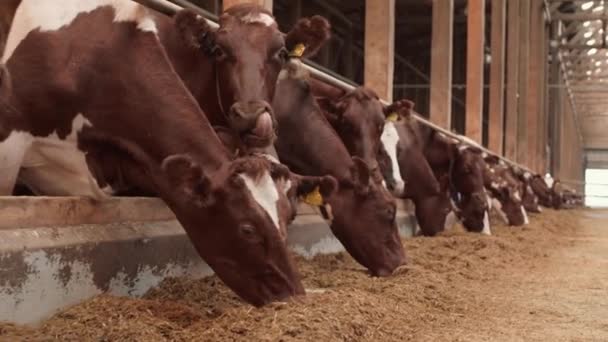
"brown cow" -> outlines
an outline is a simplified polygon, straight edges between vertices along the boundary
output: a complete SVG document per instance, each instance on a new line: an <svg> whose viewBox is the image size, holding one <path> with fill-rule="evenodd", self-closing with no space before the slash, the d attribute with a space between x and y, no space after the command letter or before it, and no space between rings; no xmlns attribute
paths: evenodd
<svg viewBox="0 0 608 342"><path fill-rule="evenodd" d="M39 193L55 195L81 195L101 200L125 187L132 187L160 195L176 215L200 255L226 284L248 302L257 305L303 293L301 281L279 232L289 219L289 201L286 196L292 186L328 188L322 181L308 185L305 180L286 179L286 170L264 158L252 156L233 160L221 143L196 101L175 72L158 38L155 18L146 9L131 1L105 0L64 0L59 7L53 0L23 0L17 12L3 58L8 72L2 72L0 99L0 195L10 194L18 174L25 184Z"/></svg>
<svg viewBox="0 0 608 342"><path fill-rule="evenodd" d="M410 107L411 101L399 101L389 106L385 106L381 103L377 94L370 89L363 87L359 87L338 98L321 97L317 99L326 117L339 136L351 155L359 157L368 164L377 181L383 181L382 174L378 167L378 154L384 151L389 154L396 154L396 141L391 141L391 133L397 134L392 127L394 123L385 119L388 115ZM404 189L404 183L401 177L398 164L392 166L393 173L390 182L386 183L388 189L397 196L402 196ZM318 88L312 92L321 93Z"/></svg>
<svg viewBox="0 0 608 342"><path fill-rule="evenodd" d="M389 188L395 188L392 184L396 182L396 174L405 184L404 190L399 197L412 200L415 206L415 214L420 231L423 235L432 236L444 230L447 222L451 220L453 215L446 219L451 210L451 205L447 190L448 186L447 178L443 180L443 190L424 154L424 144L421 130L417 121L412 118L410 113L414 103L409 102L407 106L400 106L397 117L392 117L386 122L385 131L390 132L390 141L384 140L379 156L380 169ZM391 116L393 111L387 111Z"/></svg>
<svg viewBox="0 0 608 342"><path fill-rule="evenodd" d="M480 150L474 146L461 143L442 134L426 126L422 126L426 133L425 155L438 179L447 178L449 186L448 194L452 198L454 211L467 230L487 234L491 234L489 223L487 198L483 184L483 161Z"/></svg>
<svg viewBox="0 0 608 342"><path fill-rule="evenodd" d="M329 174L335 177L339 184L335 194L326 199L328 206L324 214L334 234L357 261L369 269L372 275L381 276L390 275L405 259L395 219L396 215L396 204L386 189L372 181L368 165L362 160L356 157L351 157L336 133L323 115L311 92L306 71L301 68L299 59L293 59L280 75L273 105L280 132L289 132L280 135L275 145L280 159L294 171L302 174L319 176Z"/></svg>
<svg viewBox="0 0 608 342"><path fill-rule="evenodd" d="M275 138L274 120L270 103L274 94L277 77L288 56L288 50L293 48L297 42L307 43L306 56L313 54L329 37L329 23L320 16L300 19L292 31L283 37L271 13L259 6L252 4L243 4L230 7L221 15L218 29L212 29L206 20L187 10L179 12L172 20L160 15L156 19L159 26L159 37L167 52L173 66L214 126L228 126L241 138L244 147L256 150L271 146Z"/></svg>

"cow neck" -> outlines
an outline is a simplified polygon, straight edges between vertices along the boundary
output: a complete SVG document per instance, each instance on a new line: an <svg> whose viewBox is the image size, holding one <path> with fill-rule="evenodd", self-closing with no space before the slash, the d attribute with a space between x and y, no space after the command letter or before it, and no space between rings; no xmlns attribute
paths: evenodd
<svg viewBox="0 0 608 342"><path fill-rule="evenodd" d="M182 81L196 100L205 115L213 126L227 126L227 122L221 102L221 94L219 88L218 70L214 59L210 57L200 50L194 50L186 44L171 19L163 15L158 15L156 20L159 28L159 38L168 55L170 62Z"/></svg>
<svg viewBox="0 0 608 342"><path fill-rule="evenodd" d="M288 79L278 82L273 105L279 128L279 137L276 144L280 159L296 172L312 176L321 176L329 174L335 177L340 181L350 180L350 170L353 165L352 159L346 148L332 127L322 113L309 88L298 85L301 81ZM280 132L289 132L289 134L280 134Z"/></svg>

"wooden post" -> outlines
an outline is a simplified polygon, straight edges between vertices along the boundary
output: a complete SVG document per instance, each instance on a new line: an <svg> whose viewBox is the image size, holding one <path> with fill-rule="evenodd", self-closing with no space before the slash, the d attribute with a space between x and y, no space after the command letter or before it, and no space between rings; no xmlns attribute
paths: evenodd
<svg viewBox="0 0 608 342"><path fill-rule="evenodd" d="M519 69L519 48L520 44L519 15L520 17L519 8L520 0L509 0L507 3L507 39L506 82L505 131L505 153L506 157L512 160L516 159L517 130L518 114Z"/></svg>
<svg viewBox="0 0 608 342"><path fill-rule="evenodd" d="M543 46L545 37L542 31L544 24L542 8L543 2L533 1L530 4L529 64L528 71L528 91L526 104L528 109L524 112L526 116L527 142L527 147L525 164L534 170L538 168L538 161L540 157L538 147L540 143L539 138L539 127L541 123L542 98L542 83L544 82L542 70L542 60Z"/></svg>
<svg viewBox="0 0 608 342"><path fill-rule="evenodd" d="M491 54L490 77L489 104L489 131L488 148L493 151L501 155L504 154L503 146L504 132L503 122L504 120L504 105L505 101L504 97L505 81L505 51L506 29L506 0L493 0L491 11Z"/></svg>
<svg viewBox="0 0 608 342"><path fill-rule="evenodd" d="M485 0L468 0L467 33L467 62L466 93L466 117L465 132L468 137L481 144L482 142L483 96L484 74L485 11Z"/></svg>
<svg viewBox="0 0 608 342"><path fill-rule="evenodd" d="M366 0L365 15L365 31L364 82L365 86L370 88L377 92L380 97L390 102L392 102L394 60L395 0Z"/></svg>
<svg viewBox="0 0 608 342"><path fill-rule="evenodd" d="M225 10L230 7L234 5L245 3L254 3L259 5L272 12L273 8L273 0L223 0L223 10Z"/></svg>
<svg viewBox="0 0 608 342"><path fill-rule="evenodd" d="M433 7L432 21L431 64L430 97L430 120L434 123L449 130L451 127L452 76L453 40L453 26L454 4L454 0L433 0Z"/></svg>
<svg viewBox="0 0 608 342"><path fill-rule="evenodd" d="M530 88L528 76L530 73L530 18L531 0L520 0L520 35L519 42L520 46L519 63L519 93L517 129L516 161L521 164L528 165L528 156L529 152L528 147L528 123L527 116L528 104L531 100L529 93ZM536 3L538 1L531 1Z"/></svg>

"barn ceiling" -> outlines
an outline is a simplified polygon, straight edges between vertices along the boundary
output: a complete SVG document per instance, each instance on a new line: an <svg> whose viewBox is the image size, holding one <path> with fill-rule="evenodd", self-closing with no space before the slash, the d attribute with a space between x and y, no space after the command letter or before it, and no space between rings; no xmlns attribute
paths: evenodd
<svg viewBox="0 0 608 342"><path fill-rule="evenodd" d="M584 142L587 148L608 148L608 48L607 44L608 6L608 0L546 0L553 25L557 25L558 38L552 43L557 45L562 62L564 75L569 92L573 102Z"/></svg>

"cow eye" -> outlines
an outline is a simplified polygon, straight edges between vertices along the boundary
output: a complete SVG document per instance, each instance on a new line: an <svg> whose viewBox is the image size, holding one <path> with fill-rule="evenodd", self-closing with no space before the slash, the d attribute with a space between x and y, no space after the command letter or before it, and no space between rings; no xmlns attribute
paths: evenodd
<svg viewBox="0 0 608 342"><path fill-rule="evenodd" d="M261 242L262 238L261 237L253 225L248 223L244 223L240 225L239 226L239 233L241 237L248 241L252 243L257 243Z"/></svg>
<svg viewBox="0 0 608 342"><path fill-rule="evenodd" d="M220 47L216 45L213 51L213 54L216 59L221 60L226 58L227 56L226 52Z"/></svg>

